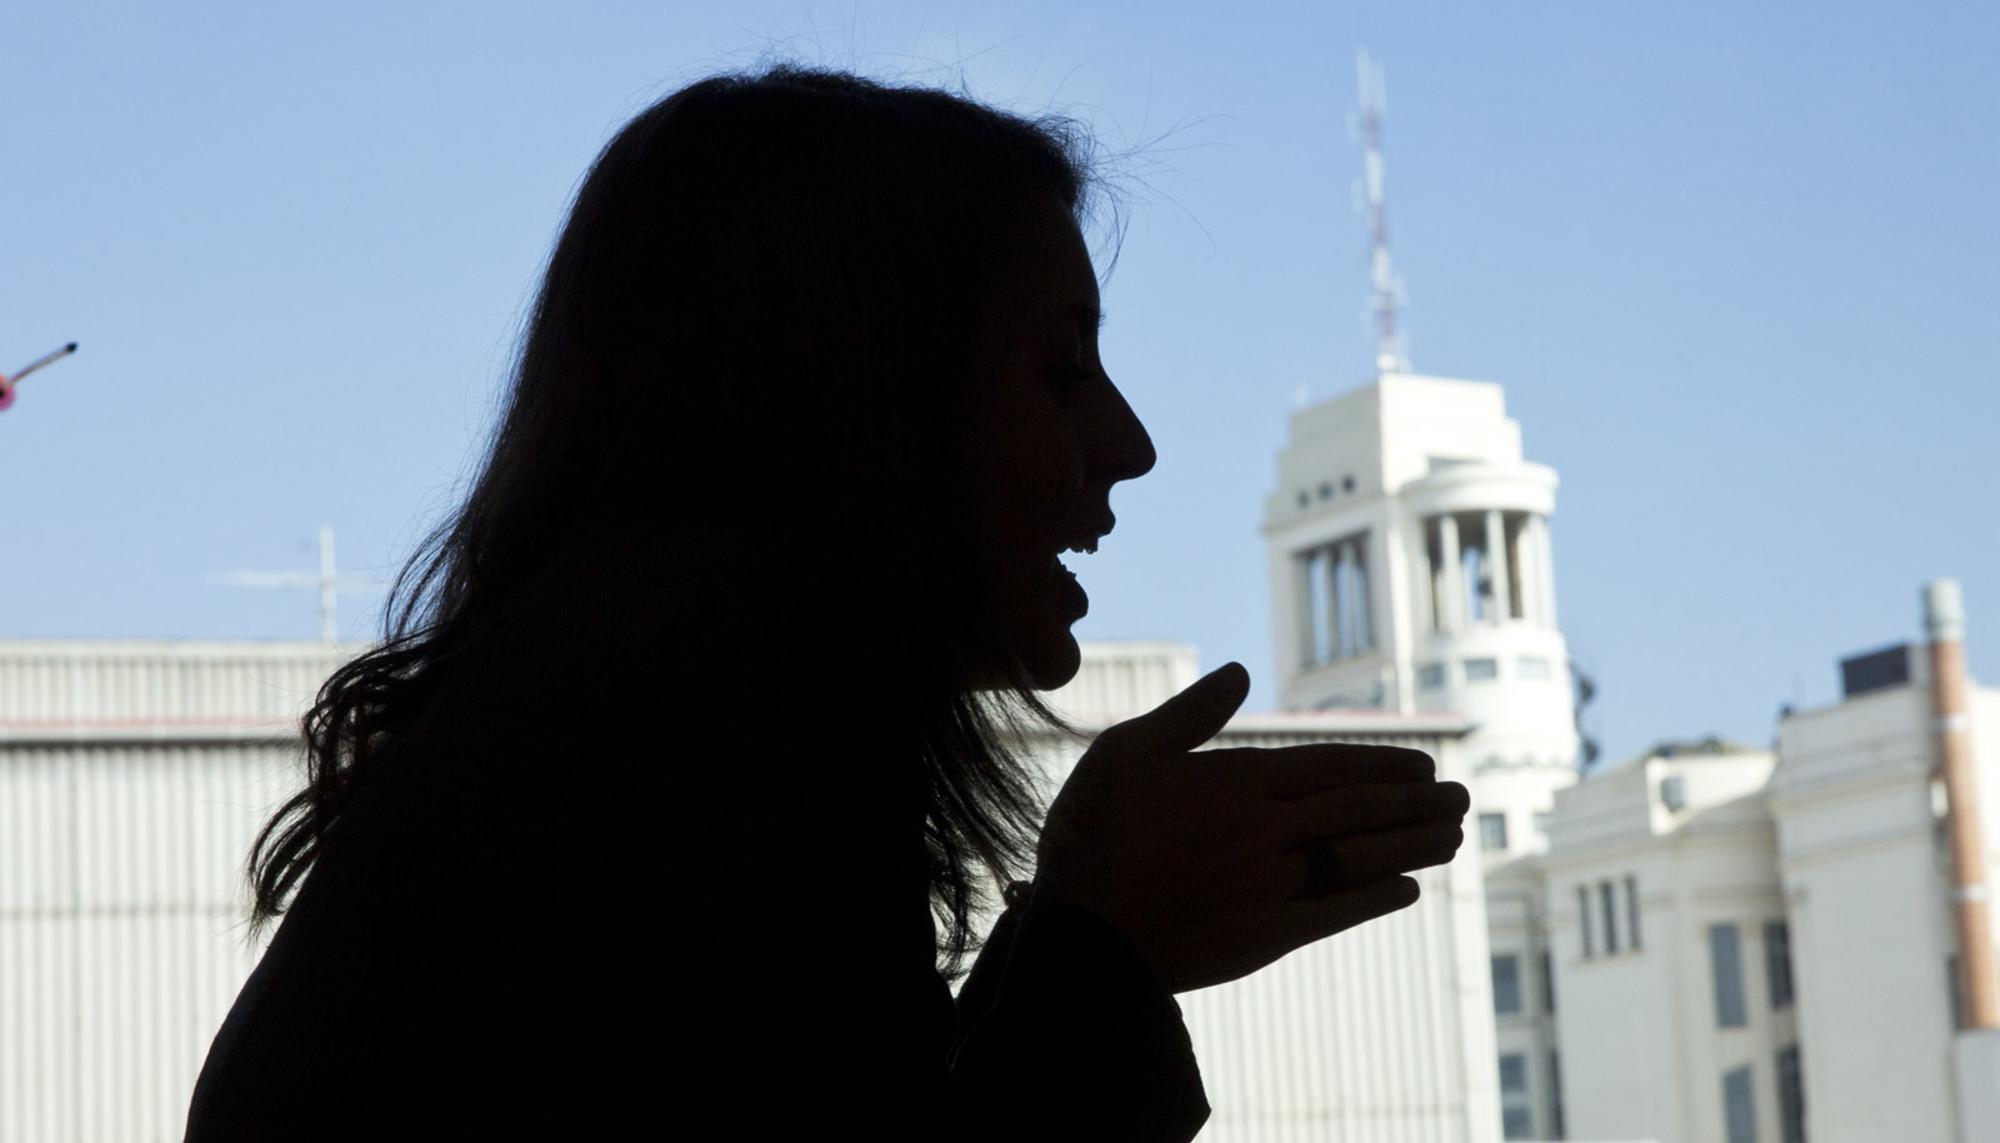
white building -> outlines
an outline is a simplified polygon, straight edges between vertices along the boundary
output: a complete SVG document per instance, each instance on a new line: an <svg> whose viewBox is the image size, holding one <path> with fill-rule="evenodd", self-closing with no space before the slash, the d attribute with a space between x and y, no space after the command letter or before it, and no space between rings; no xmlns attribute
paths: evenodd
<svg viewBox="0 0 2000 1143"><path fill-rule="evenodd" d="M2000 864L2000 851L1979 841L1980 860L1956 882L1950 840L1966 825L1992 839L2000 825L2000 689L1967 687L1963 714L1940 717L1929 646L1902 645L1845 661L1843 701L1781 720L1776 753L1710 748L1661 753L1596 775L1557 795L1547 854L1524 862L1518 876L1541 878L1552 950L1567 1126L1582 1136L1647 1133L1664 1141L1983 1143L2000 1135L2000 1029L1968 1026L1977 1014L1959 995L1961 941L1985 947L1988 996L1995 952L1992 931L1959 915L1959 902L1980 903ZM1941 727L1959 735L1975 790L1954 825Z"/></svg>
<svg viewBox="0 0 2000 1143"><path fill-rule="evenodd" d="M1906 646L1850 662L1847 701L1783 720L1775 754L1708 742L1671 745L1580 782L1569 666L1556 615L1549 527L1556 474L1523 459L1519 425L1507 418L1498 386L1386 372L1376 383L1295 413L1265 513L1281 701L1290 710L1461 715L1484 866L1496 1072L1507 1139L1778 1140L1839 1140L2000 1140L2000 1032L1953 1026L1960 929L1953 910L1984 906L1983 883L1954 890L1943 826L1946 802L1927 652ZM2000 692L1974 688L1952 723L1967 740L1980 838L2000 838ZM1976 839L1980 883L2000 871L2000 851Z"/></svg>
<svg viewBox="0 0 2000 1143"><path fill-rule="evenodd" d="M1749 1109L1757 1140L1803 1139L1783 1126L1803 1124L1796 1072L1798 1033L1773 824L1762 802L1775 763L1773 755L1712 742L1666 747L1558 793L1547 854L1519 862L1511 876L1541 881L1541 905L1555 995L1555 1047L1561 1051L1564 1125L1579 1136L1695 1141L1727 1138L1728 1099L1758 1093Z"/></svg>
<svg viewBox="0 0 2000 1143"><path fill-rule="evenodd" d="M1473 726L1459 748L1469 760L1475 845L1484 868L1493 998L1499 1005L1494 1062L1506 1138L1560 1138L1563 1121L1556 1035L1547 1003L1547 936L1539 877L1519 864L1546 844L1543 823L1557 791L1576 782L1578 745L1567 647L1558 626L1549 526L1558 481L1553 469L1524 460L1520 425L1508 417L1499 385L1388 372L1369 385L1294 413L1265 516L1281 703L1292 710L1366 710L1412 716L1451 712ZM1496 1013L1466 1008L1463 1021L1494 1025Z"/></svg>
<svg viewBox="0 0 2000 1143"><path fill-rule="evenodd" d="M1557 623L1549 524L1558 479L1552 469L1523 460L1520 425L1505 414L1502 389L1494 384L1386 373L1374 383L1292 414L1288 442L1279 457L1279 486L1266 502L1265 522L1281 706L1292 711L1352 708L1460 714L1476 724L1464 747L1473 760L1473 790L1483 851L1491 863L1538 849L1553 791L1576 780L1577 743L1567 648Z"/></svg>
<svg viewBox="0 0 2000 1143"><path fill-rule="evenodd" d="M1931 1139L1970 1142L2000 1138L2000 1035L1991 1006L1993 933L1979 920L1969 927L1960 903L1970 901L1984 914L1986 887L2000 869L2000 733L2000 689L1969 686L1960 713L1939 716L1934 646L1920 644L1847 661L1848 697L1834 707L1795 714L1780 724L1778 770L1769 795L1797 967L1804 1080L1816 1140ZM1961 957L1970 934L1983 949L1984 1006L1961 995ZM1960 870L1958 879L1978 882L1963 890L1954 885L1953 831L1968 825L1983 838L1976 870ZM1957 806L1950 790L1952 753L1957 751L1976 781L1976 795ZM1931 600L1930 636L1937 636L1935 584ZM1948 677L1962 669L1947 658Z"/></svg>

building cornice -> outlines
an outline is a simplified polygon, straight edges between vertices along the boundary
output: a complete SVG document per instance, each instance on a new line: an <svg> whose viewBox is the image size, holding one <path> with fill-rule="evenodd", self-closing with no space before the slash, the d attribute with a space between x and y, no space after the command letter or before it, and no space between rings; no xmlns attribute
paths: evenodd
<svg viewBox="0 0 2000 1143"><path fill-rule="evenodd" d="M96 720L0 720L0 746L33 746L122 745L134 743L169 743L180 745L200 742L295 744L304 742L297 720L243 719L187 719L169 720L137 718Z"/></svg>

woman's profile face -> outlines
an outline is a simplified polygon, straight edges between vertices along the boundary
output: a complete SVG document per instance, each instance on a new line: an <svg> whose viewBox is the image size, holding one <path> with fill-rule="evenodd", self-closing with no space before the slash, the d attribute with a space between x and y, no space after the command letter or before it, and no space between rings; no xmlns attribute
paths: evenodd
<svg viewBox="0 0 2000 1143"><path fill-rule="evenodd" d="M1101 313L1096 278L1081 232L1067 213L1052 205L1007 244L1013 261L981 320L974 341L979 372L966 454L971 480L971 522L975 551L993 591L1001 632L1041 690L1068 682L1078 670L1080 651L1068 627L1088 611L1088 597L1074 574L1079 558L1064 549L1092 546L1114 524L1108 496L1113 483L1146 474L1157 459L1149 435L1103 369L1097 342Z"/></svg>

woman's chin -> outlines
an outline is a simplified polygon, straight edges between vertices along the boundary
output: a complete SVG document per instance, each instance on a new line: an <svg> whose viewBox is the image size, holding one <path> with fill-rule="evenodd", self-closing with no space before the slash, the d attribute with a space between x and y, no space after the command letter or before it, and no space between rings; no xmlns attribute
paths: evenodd
<svg viewBox="0 0 2000 1143"><path fill-rule="evenodd" d="M1062 572L1065 583L1058 584L1052 592L1044 582L1014 596L1014 606L1003 608L1000 628L1012 654L1033 689L1047 691L1066 685L1078 674L1081 662L1081 647L1069 628L1088 612L1088 599L1072 576ZM990 690L1012 685L1004 668L991 671L975 689Z"/></svg>
<svg viewBox="0 0 2000 1143"><path fill-rule="evenodd" d="M1037 641L1037 646L1022 658L1037 690L1053 690L1069 683L1079 671L1081 662L1080 646L1065 624L1049 637Z"/></svg>
<svg viewBox="0 0 2000 1143"><path fill-rule="evenodd" d="M1023 645L1017 643L1013 655L1032 690L1043 691L1054 690L1069 683L1078 673L1081 665L1081 652L1078 642L1065 628L1044 634ZM995 667L980 674L977 681L970 689L980 691L1008 689L1016 685L1016 680L1006 668Z"/></svg>

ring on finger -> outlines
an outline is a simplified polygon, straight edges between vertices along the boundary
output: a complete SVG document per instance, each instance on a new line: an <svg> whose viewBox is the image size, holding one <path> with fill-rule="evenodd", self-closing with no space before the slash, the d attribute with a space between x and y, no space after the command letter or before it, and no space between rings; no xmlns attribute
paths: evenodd
<svg viewBox="0 0 2000 1143"><path fill-rule="evenodd" d="M1345 868L1334 848L1331 838L1321 837L1308 842L1303 848L1306 858L1307 869L1304 884L1298 896L1304 899L1311 899L1328 895L1347 887L1347 877Z"/></svg>

